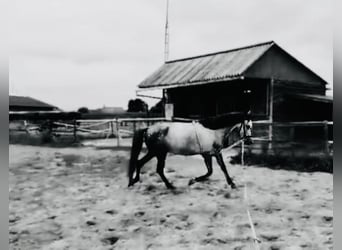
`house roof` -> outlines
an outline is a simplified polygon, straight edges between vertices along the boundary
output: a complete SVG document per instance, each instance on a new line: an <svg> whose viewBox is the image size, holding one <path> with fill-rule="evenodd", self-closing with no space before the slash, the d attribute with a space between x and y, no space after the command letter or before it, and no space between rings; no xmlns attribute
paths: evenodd
<svg viewBox="0 0 342 250"><path fill-rule="evenodd" d="M209 54L165 62L162 66L137 86L140 88L166 88L201 84L215 82L219 82L237 79L244 77L258 77L263 78L265 77L261 72L259 77L258 72L253 66L258 65L258 69L262 67L266 69L262 72L270 75L269 71L276 67L277 64L272 65L272 59L262 61L262 66L258 63L262 57L264 57L271 48L277 48L278 57L284 57L298 68L302 75L305 74L303 78L312 80L326 84L325 81L309 69L282 49L273 41L243 47ZM283 63L283 58L278 62ZM280 73L284 75L281 71Z"/></svg>
<svg viewBox="0 0 342 250"><path fill-rule="evenodd" d="M9 96L9 106L14 106L29 107L33 107L56 108L56 107L46 103L30 97L24 96Z"/></svg>

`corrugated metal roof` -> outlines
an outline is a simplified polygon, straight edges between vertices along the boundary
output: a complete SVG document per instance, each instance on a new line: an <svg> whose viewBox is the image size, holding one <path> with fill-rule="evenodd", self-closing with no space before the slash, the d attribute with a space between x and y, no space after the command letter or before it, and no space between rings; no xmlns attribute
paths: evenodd
<svg viewBox="0 0 342 250"><path fill-rule="evenodd" d="M22 96L9 96L9 106L13 106L32 107L43 107L56 108L56 107L51 105L35 99L30 97Z"/></svg>
<svg viewBox="0 0 342 250"><path fill-rule="evenodd" d="M242 76L243 72L247 69L269 49L275 43L271 40L270 42L262 43L245 47L199 56L177 60L167 62L163 65L155 72L138 85L141 88L162 87L188 85L234 79Z"/></svg>

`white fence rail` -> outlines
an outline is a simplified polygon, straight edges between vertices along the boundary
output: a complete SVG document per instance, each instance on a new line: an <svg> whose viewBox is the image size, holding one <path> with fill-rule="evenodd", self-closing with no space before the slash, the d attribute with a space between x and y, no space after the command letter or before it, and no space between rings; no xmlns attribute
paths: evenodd
<svg viewBox="0 0 342 250"><path fill-rule="evenodd" d="M158 122L171 121L161 117L162 118L127 118L105 119L79 120L74 120L70 123L56 122L50 121L48 125L45 124L44 129L53 135L68 135L73 136L76 142L77 138L81 134L84 138L87 134L104 138L115 137L117 142L116 146L120 147L121 143L122 137L131 137L136 129L149 126ZM260 127L264 126L266 132L271 126L275 128L283 128L288 127L291 131L288 137L288 141L293 141L293 132L296 127L322 127L324 131L322 140L324 140L326 144L326 152L331 151L330 148L332 148L333 142L332 138L329 138L329 127L333 126L333 121L314 121L292 122L271 122L267 120L260 121L254 121L253 123L255 127ZM266 134L263 136L258 135L252 139L256 142L260 142L269 143L271 146L277 139L271 134ZM23 130L28 133L39 130L43 130L43 127L36 124L27 124L25 121ZM173 121L178 121L191 122L191 119L181 118L173 118ZM272 133L274 133L274 129L271 129Z"/></svg>

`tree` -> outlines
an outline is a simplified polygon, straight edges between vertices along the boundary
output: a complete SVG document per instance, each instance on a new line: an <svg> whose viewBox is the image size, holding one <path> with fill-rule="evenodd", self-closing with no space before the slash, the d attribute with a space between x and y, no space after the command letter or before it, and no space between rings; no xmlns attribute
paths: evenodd
<svg viewBox="0 0 342 250"><path fill-rule="evenodd" d="M148 104L146 103L142 100L138 98L137 99L133 99L129 100L128 104L128 108L127 112L147 112L148 110Z"/></svg>
<svg viewBox="0 0 342 250"><path fill-rule="evenodd" d="M160 114L163 114L164 112L164 107L163 100L162 100L158 102L152 107L151 106L150 113Z"/></svg>
<svg viewBox="0 0 342 250"><path fill-rule="evenodd" d="M86 107L80 107L78 110L79 113L89 113L89 109Z"/></svg>

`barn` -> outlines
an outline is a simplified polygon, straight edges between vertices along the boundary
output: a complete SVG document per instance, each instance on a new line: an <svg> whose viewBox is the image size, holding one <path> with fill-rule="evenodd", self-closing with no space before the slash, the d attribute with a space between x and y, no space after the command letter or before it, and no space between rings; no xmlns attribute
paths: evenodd
<svg viewBox="0 0 342 250"><path fill-rule="evenodd" d="M273 41L272 41L224 51L166 62L137 86L141 90L162 89L167 103L171 103L173 107L173 113L175 117L194 118L200 118L243 110L248 102L256 119L268 119L274 121L293 121L332 120L332 99L326 96L327 82L280 47ZM245 90L251 92L249 100L245 100L244 95Z"/></svg>
<svg viewBox="0 0 342 250"><path fill-rule="evenodd" d="M326 95L327 87L327 82L287 52L273 41L261 43L225 51L176 60L166 62L137 86L141 90L163 89L163 99L169 109L167 113L174 117L196 119L220 115L231 112L242 111L248 107L252 112L254 121L261 121L255 125L254 133L260 140L262 150L278 148L280 153L287 152L307 154L314 151L319 152L323 150L325 154L332 154L332 122L333 98Z"/></svg>
<svg viewBox="0 0 342 250"><path fill-rule="evenodd" d="M9 111L17 112L18 111L54 111L58 110L58 108L54 106L41 101L33 98L32 97L22 96L18 96L10 95L9 98Z"/></svg>

